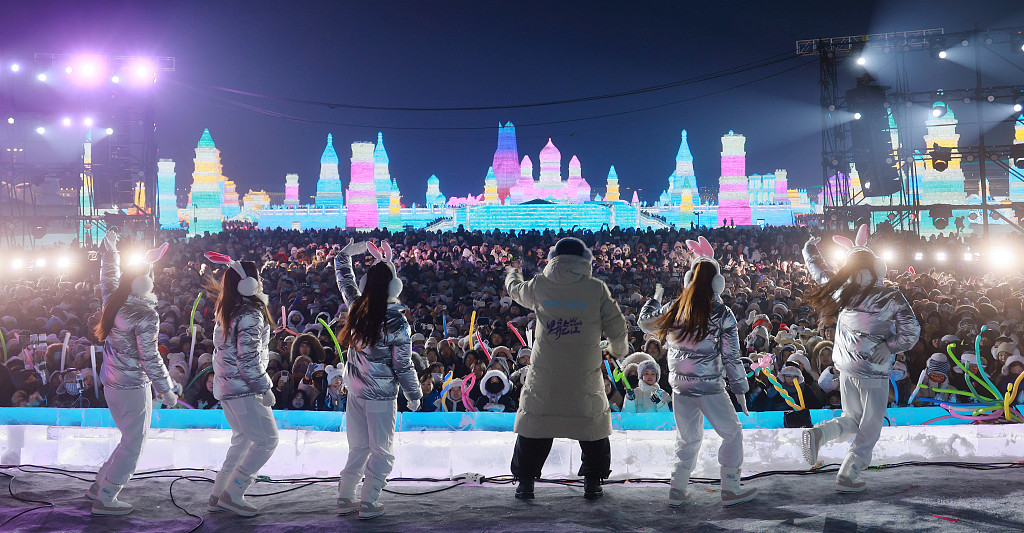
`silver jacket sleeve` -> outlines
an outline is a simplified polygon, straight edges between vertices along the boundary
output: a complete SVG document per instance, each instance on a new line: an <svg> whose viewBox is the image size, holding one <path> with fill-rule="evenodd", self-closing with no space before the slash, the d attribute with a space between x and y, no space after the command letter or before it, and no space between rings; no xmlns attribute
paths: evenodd
<svg viewBox="0 0 1024 533"><path fill-rule="evenodd" d="M244 301L232 319L227 332L222 330L218 322L214 329L214 346L213 363L215 378L213 395L219 400L228 400L265 393L272 388L271 380L266 371L269 361L269 343L271 328L258 305L250 301Z"/></svg>
<svg viewBox="0 0 1024 533"><path fill-rule="evenodd" d="M826 261L822 258L816 245L808 243L802 248L802 253L806 267L811 278L818 284L826 284L833 274L833 273Z"/></svg>
<svg viewBox="0 0 1024 533"><path fill-rule="evenodd" d="M350 393L361 399L384 401L395 401L400 387L407 400L417 400L423 398L411 356L411 328L404 314L404 309L399 303L390 303L387 309L383 335L374 345L357 350L350 347L347 352L344 381ZM360 296L354 273L351 259L347 254L338 253L335 258L336 281L346 303L351 307Z"/></svg>
<svg viewBox="0 0 1024 533"><path fill-rule="evenodd" d="M159 322L155 300L130 294L115 317L114 324L104 342L101 381L105 387L122 390L143 388L151 383L156 391L162 394L171 390L171 380L164 362L157 349ZM101 284L104 303L118 286L120 270L118 253L109 251L104 253L101 262Z"/></svg>
<svg viewBox="0 0 1024 533"><path fill-rule="evenodd" d="M668 353L669 379L675 394L698 396L717 394L726 391L726 381L732 393L746 393L749 387L744 369L740 359L741 355L736 320L731 310L716 298L712 305L711 327L707 336L696 343L688 339L683 342L670 333L665 343ZM658 333L654 329L654 322L670 309L671 304L660 305L656 300L651 299L642 308L638 323L644 333ZM716 350L716 341L720 336L721 350Z"/></svg>

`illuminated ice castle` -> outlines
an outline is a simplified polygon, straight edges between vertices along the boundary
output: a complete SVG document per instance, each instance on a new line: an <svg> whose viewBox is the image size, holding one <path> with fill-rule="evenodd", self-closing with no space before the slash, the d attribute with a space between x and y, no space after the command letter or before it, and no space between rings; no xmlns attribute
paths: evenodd
<svg viewBox="0 0 1024 533"><path fill-rule="evenodd" d="M312 204L306 205L299 200L299 174L285 175L284 200L278 205L270 201L271 195L263 191L250 192L240 201L234 183L223 176L220 155L208 130L204 130L197 147L189 206L179 210L179 219L188 221L193 235L220 230L223 220L248 220L266 228L311 229L345 227L359 230L421 228L432 230L451 230L461 226L471 230L569 229L574 227L596 230L606 227L661 228L674 226L734 224L793 225L795 215L814 212L817 208L805 190L790 190L785 169L762 175L746 175L745 138L731 131L723 137L722 172L719 184L722 207L700 197L685 129L682 133L674 170L668 177L667 188L652 205L641 202L635 190L627 202L621 197L618 172L610 165L604 185L596 188L586 177L580 159L573 154L564 168L562 154L550 138L536 155L537 173L530 155L520 155L513 123L499 124L497 148L491 165L483 176L482 193L461 197L446 197L441 191L441 180L434 174L427 179L423 205L405 205L397 180L391 175L382 133L378 133L376 142L352 142L348 186L344 187L332 135L328 134ZM162 162L159 201L172 201L165 188L173 181L173 161Z"/></svg>

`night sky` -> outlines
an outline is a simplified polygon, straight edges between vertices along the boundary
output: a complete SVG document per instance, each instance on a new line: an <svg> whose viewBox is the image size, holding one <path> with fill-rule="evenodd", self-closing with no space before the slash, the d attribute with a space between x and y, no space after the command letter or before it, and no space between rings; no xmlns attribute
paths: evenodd
<svg viewBox="0 0 1024 533"><path fill-rule="evenodd" d="M530 104L628 91L674 82L776 56L793 55L796 39L942 27L950 31L1024 24L1024 4L1018 1L810 2L454 2L130 2L31 2L3 0L0 18L0 55L6 63L39 52L174 55L178 71L161 75L156 87L159 155L178 161L178 190L190 185L195 144L206 126L221 150L224 172L243 193L251 188L283 193L285 173L299 172L302 197L313 195L326 134L333 133L343 182L347 187L351 141L373 141L381 130L404 203L423 203L426 179L436 173L446 196L479 194L494 152L499 121L517 123L519 153L534 160L550 136L561 151L563 176L574 153L581 159L583 175L602 195L609 165L614 164L626 199L639 187L642 200L655 201L673 168L681 129L687 129L700 187L717 184L721 135L732 129L747 136L747 173L789 169L790 186L813 187L821 184L817 61L797 57L753 71L676 88L611 99L528 108L469 111L417 111L337 109L285 101L295 99L367 106L439 108ZM992 60L991 83L1024 83L1024 56L1000 52L1012 61ZM960 86L974 85L973 70L952 64L934 75ZM17 89L0 106L16 114L26 100ZM931 69L926 51L914 57L923 69ZM656 106L649 110L601 118L590 118ZM266 96L247 96L223 92L223 88ZM86 111L53 109L54 115Z"/></svg>

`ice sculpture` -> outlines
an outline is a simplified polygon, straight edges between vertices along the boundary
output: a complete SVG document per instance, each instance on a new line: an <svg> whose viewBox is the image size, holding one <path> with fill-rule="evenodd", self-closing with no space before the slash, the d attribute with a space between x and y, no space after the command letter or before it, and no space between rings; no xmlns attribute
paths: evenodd
<svg viewBox="0 0 1024 533"><path fill-rule="evenodd" d="M351 164L351 180L347 195L346 227L360 229L374 229L379 227L379 213L377 205L376 190L374 179L374 161L373 154L375 147L374 143L364 142L354 142L351 146L352 153Z"/></svg>
<svg viewBox="0 0 1024 533"><path fill-rule="evenodd" d="M175 189L176 183L175 162L171 159L159 159L157 164L158 168L157 175L157 203L159 214L159 223L161 228L165 229L180 228L178 216L177 202Z"/></svg>
<svg viewBox="0 0 1024 533"><path fill-rule="evenodd" d="M316 191L315 203L316 207L339 208L344 205L339 169L339 159L333 145L333 136L329 133L327 139L327 143L321 158L321 168Z"/></svg>
<svg viewBox="0 0 1024 533"><path fill-rule="evenodd" d="M499 123L498 141L497 148L493 157L492 166L496 178L499 198L502 203L507 203L506 199L510 194L510 190L520 177L520 169L515 126L509 121L503 126Z"/></svg>
<svg viewBox="0 0 1024 533"><path fill-rule="evenodd" d="M222 167L219 151L216 147L208 128L204 130L195 150L193 181L191 189L191 206L190 235L200 235L206 232L215 233L221 231L223 217L222 208L223 200L222 183L225 179L222 174Z"/></svg>
<svg viewBox="0 0 1024 533"><path fill-rule="evenodd" d="M299 203L299 176L295 173L286 174L285 194L284 205L288 207L297 207Z"/></svg>
<svg viewBox="0 0 1024 533"><path fill-rule="evenodd" d="M730 130L728 134L722 137L723 150L721 154L721 175L719 183L718 225L722 226L728 224L734 224L738 226L752 225L749 191L745 165L745 137Z"/></svg>

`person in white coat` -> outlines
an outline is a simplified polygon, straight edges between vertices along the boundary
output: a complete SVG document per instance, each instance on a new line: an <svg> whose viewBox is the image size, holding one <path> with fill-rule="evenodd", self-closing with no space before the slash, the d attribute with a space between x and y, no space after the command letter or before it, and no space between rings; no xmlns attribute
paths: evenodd
<svg viewBox="0 0 1024 533"><path fill-rule="evenodd" d="M701 236L698 241L687 240L688 246L697 256L684 278L683 292L672 302L662 306L663 287L657 285L654 296L641 310L639 325L646 333L653 333L665 338L668 354L674 416L677 427L676 463L670 480L669 506L677 507L689 500L688 485L703 438L703 418L707 419L722 440L718 455L721 466L721 503L727 506L750 501L757 495L757 489L741 487L741 467L743 459L743 442L741 425L726 388L726 383L746 414L746 396L749 386L743 365L735 316L720 298L725 283L710 243Z"/></svg>
<svg viewBox="0 0 1024 533"><path fill-rule="evenodd" d="M806 299L817 311L820 325L836 324L833 358L835 369L839 371L840 390L843 412L840 418L830 420L805 431L802 436L803 456L812 465L816 464L821 445L831 440L852 438L850 449L837 474L836 491L842 493L865 491L866 483L859 479L861 472L870 464L873 448L880 435L888 401L889 382L895 360L895 354L910 350L917 342L921 328L910 305L900 291L882 284L888 268L867 246L868 229L866 225L859 228L855 243L844 237L836 236L832 240L849 250L844 265L837 271L832 271L819 253L817 245L820 239L813 237L804 245L803 254L810 276L819 285L805 293Z"/></svg>
<svg viewBox="0 0 1024 533"><path fill-rule="evenodd" d="M592 275L592 253L580 239L563 237L550 250L544 272L526 282L517 262L507 269L505 288L515 302L537 313L537 339L532 349L530 369L521 393L514 429L518 436L511 464L512 475L519 481L515 497L519 499L534 499L534 481L540 476L554 438L567 438L579 441L583 452L579 474L584 477L584 498L595 499L602 496L601 482L610 474L611 453L609 437L612 431L610 409L602 376L605 372L600 345L602 332L608 337L610 353L617 359L627 354L626 321L605 283Z"/></svg>
<svg viewBox="0 0 1024 533"><path fill-rule="evenodd" d="M346 409L346 434L349 446L348 458L339 480L337 508L339 516L358 512L359 519L370 519L384 514L385 506L377 500L394 465L393 442L397 413L397 396L400 390L404 393L409 411L418 411L423 395L411 357L412 350L411 329L399 300L404 285L397 274L390 245L386 241L379 249L371 243L350 241L335 257L336 280L348 309L345 325L338 337L339 343L348 347L344 381L349 391ZM364 254L368 247L375 260L357 286L351 256ZM357 484L365 476L360 496L356 497Z"/></svg>
<svg viewBox="0 0 1024 533"><path fill-rule="evenodd" d="M644 360L637 364L637 370L639 379L637 387L626 391L625 398L621 412L626 413L658 413L669 412L668 404L670 400L670 395L665 393L659 386L659 382L661 374L660 367L655 360Z"/></svg>
<svg viewBox="0 0 1024 533"><path fill-rule="evenodd" d="M121 436L119 443L97 474L95 481L85 495L93 500L92 515L125 515L133 511L133 506L116 499L122 488L133 475L147 437L152 411L152 388L156 389L167 408L177 404L177 394L167 369L157 349L159 319L156 309L157 299L153 292L152 264L158 261L167 249L167 244L147 253L144 260L122 266L116 246L118 235L112 228L106 234L101 262L101 283L103 306L100 322L95 327L96 338L104 344L104 360L101 370L101 380L107 405Z"/></svg>
<svg viewBox="0 0 1024 533"><path fill-rule="evenodd" d="M273 324L255 262L236 262L226 255L209 252L205 256L213 262L228 265L219 284L209 283L208 294L216 295L213 362L214 380L214 397L220 401L226 419L232 431L231 445L216 478L208 504L208 511L228 510L244 517L255 516L259 510L244 499L244 493L253 482L256 475L271 457L279 442L278 429L271 409L276 400L267 368L269 361L269 340Z"/></svg>

